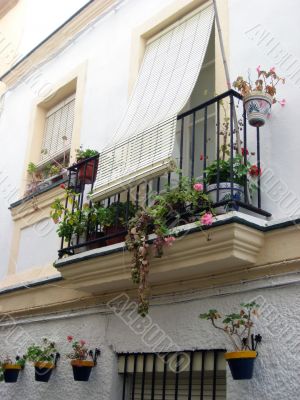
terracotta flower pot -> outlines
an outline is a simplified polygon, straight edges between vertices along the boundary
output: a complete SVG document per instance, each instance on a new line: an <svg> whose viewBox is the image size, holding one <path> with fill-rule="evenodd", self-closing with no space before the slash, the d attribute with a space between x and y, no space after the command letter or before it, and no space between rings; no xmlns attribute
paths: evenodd
<svg viewBox="0 0 300 400"><path fill-rule="evenodd" d="M273 101L272 97L268 94L257 91L254 91L249 94L244 96L244 103L248 119L248 121L251 126L260 127L264 125L269 114L270 114Z"/></svg>
<svg viewBox="0 0 300 400"><path fill-rule="evenodd" d="M51 376L52 372L52 371L55 367L55 365L53 363L49 362L37 362L34 364L35 368L35 380L41 382L48 382Z"/></svg>
<svg viewBox="0 0 300 400"><path fill-rule="evenodd" d="M245 351L229 352L225 353L224 356L230 368L233 380L240 380L251 379L253 375L254 363L257 356L257 351L250 351L243 350Z"/></svg>
<svg viewBox="0 0 300 400"><path fill-rule="evenodd" d="M125 228L120 225L117 226L107 227L104 229L105 235L107 235L107 236L119 233L124 232ZM118 243L125 241L126 233L125 233L118 236L107 239L106 240L106 245L110 245Z"/></svg>
<svg viewBox="0 0 300 400"><path fill-rule="evenodd" d="M92 184L95 180L97 172L98 164L98 160L97 158L91 160L86 163L82 163L79 167L78 178L81 183L86 184Z"/></svg>
<svg viewBox="0 0 300 400"><path fill-rule="evenodd" d="M3 367L3 371L4 381L7 383L13 383L17 382L19 374L19 373L22 368L20 365L16 364L4 364Z"/></svg>
<svg viewBox="0 0 300 400"><path fill-rule="evenodd" d="M95 364L93 361L83 360L79 360L75 359L77 360L72 360L71 363L73 371L73 376L75 381L88 381L90 376L91 371Z"/></svg>

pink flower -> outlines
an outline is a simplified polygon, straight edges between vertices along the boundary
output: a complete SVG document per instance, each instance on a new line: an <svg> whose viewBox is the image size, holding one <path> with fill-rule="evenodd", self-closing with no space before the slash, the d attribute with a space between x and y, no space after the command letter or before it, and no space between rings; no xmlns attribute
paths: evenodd
<svg viewBox="0 0 300 400"><path fill-rule="evenodd" d="M286 101L287 100L283 99L279 101L279 104L283 107L286 105Z"/></svg>
<svg viewBox="0 0 300 400"><path fill-rule="evenodd" d="M72 342L73 338L73 336L69 335L68 337L67 335L67 340L68 342Z"/></svg>
<svg viewBox="0 0 300 400"><path fill-rule="evenodd" d="M61 184L60 187L60 188L65 189L66 188L65 184Z"/></svg>
<svg viewBox="0 0 300 400"><path fill-rule="evenodd" d="M201 183L195 183L193 187L195 191L199 191L197 192L203 191L203 184Z"/></svg>
<svg viewBox="0 0 300 400"><path fill-rule="evenodd" d="M273 68L270 68L270 72L273 73L275 73L275 67L271 67Z"/></svg>
<svg viewBox="0 0 300 400"><path fill-rule="evenodd" d="M84 346L86 343L87 342L81 339L79 342L81 346Z"/></svg>
<svg viewBox="0 0 300 400"><path fill-rule="evenodd" d="M176 237L171 236L166 238L165 237L164 241L166 245L170 247L170 245L171 247L176 239L174 238Z"/></svg>
<svg viewBox="0 0 300 400"><path fill-rule="evenodd" d="M257 65L259 66L256 68L257 73L259 74L261 71L260 67L261 69L261 65Z"/></svg>
<svg viewBox="0 0 300 400"><path fill-rule="evenodd" d="M213 216L211 212L207 212L201 217L201 221L200 219L202 225L208 225L206 226L212 225L213 221Z"/></svg>

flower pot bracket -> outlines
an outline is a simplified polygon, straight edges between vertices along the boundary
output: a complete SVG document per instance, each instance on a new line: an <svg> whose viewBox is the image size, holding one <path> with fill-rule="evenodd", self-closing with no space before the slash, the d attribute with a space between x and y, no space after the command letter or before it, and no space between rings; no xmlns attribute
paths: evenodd
<svg viewBox="0 0 300 400"><path fill-rule="evenodd" d="M94 351L92 350L89 351L89 356L93 358L94 366L98 365L97 364L97 360L101 353L99 349L97 348L96 347Z"/></svg>
<svg viewBox="0 0 300 400"><path fill-rule="evenodd" d="M255 335L255 337L252 333L251 338L251 350L256 351L258 344L260 344L262 341L262 336L259 334ZM247 338L244 338L243 341L243 342L246 347L247 343Z"/></svg>

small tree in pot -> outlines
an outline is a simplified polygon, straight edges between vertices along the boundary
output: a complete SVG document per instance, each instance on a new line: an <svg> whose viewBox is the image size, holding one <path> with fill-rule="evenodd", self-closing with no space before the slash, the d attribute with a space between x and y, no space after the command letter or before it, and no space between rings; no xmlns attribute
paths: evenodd
<svg viewBox="0 0 300 400"><path fill-rule="evenodd" d="M7 357L2 360L0 360L0 381L3 381L7 383L13 383L17 382L20 370L24 369L25 364L26 362L26 358L17 356L14 363L9 357Z"/></svg>
<svg viewBox="0 0 300 400"><path fill-rule="evenodd" d="M57 361L59 358L59 353L57 352L55 343L46 338L43 338L42 341L43 344L40 346L35 344L28 347L27 352L25 356L27 360L34 363L35 371L35 380L41 382L48 382L51 376L53 369L56 367Z"/></svg>
<svg viewBox="0 0 300 400"><path fill-rule="evenodd" d="M253 375L254 362L257 356L256 348L258 343L262 341L260 335L253 336L252 332L254 325L253 316L257 316L259 306L255 301L248 303L242 303L240 311L237 313L233 313L223 316L222 326L217 321L222 318L218 311L214 309L209 310L208 313L200 314L199 318L211 321L213 327L223 332L229 339L234 351L225 353L225 358L229 365L233 379L238 380L247 379L251 379Z"/></svg>
<svg viewBox="0 0 300 400"><path fill-rule="evenodd" d="M72 348L72 352L66 355L70 360L71 358L71 363L73 371L73 376L75 381L88 381L89 379L92 368L97 364L97 359L100 354L100 349L95 349L95 351L89 350L86 346L86 342L83 340L75 340L73 336L68 336L67 341L71 344Z"/></svg>

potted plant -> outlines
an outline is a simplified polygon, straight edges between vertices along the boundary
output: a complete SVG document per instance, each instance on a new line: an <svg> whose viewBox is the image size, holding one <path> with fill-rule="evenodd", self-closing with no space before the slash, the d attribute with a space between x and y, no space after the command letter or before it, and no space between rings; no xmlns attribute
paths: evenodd
<svg viewBox="0 0 300 400"><path fill-rule="evenodd" d="M219 189L219 197L218 202L229 200L231 200L231 160L229 159L224 160L219 158L219 161L215 160L205 169L207 186L206 191L213 203L217 203L217 193ZM236 154L232 161L233 167L233 200L244 202L244 189L245 181L251 165L248 161L245 165L243 157L244 156ZM218 212L228 212L228 206L226 205L223 207L218 207ZM219 184L217 184L218 178L219 173Z"/></svg>
<svg viewBox="0 0 300 400"><path fill-rule="evenodd" d="M179 188L173 188L167 187L165 192L153 198L153 204L144 210L138 210L133 218L129 221L128 228L128 234L126 238L126 248L133 253L131 271L132 282L138 286L138 312L143 318L147 315L149 308L149 290L148 277L150 270L150 253L151 248L148 241L150 233L156 235L153 245L156 257L161 257L163 254L163 249L172 245L176 239L171 229L174 227L174 215L185 210L189 210L185 218L184 222L194 222L200 220L200 225L211 225L213 215L210 209L210 203L208 197L203 191L203 183L191 181L185 177L181 177ZM183 222L177 217L177 225Z"/></svg>
<svg viewBox="0 0 300 400"><path fill-rule="evenodd" d="M89 184L93 183L96 177L98 165L98 156L97 158L95 157L99 155L99 152L95 150L88 149L84 150L80 147L81 148L76 150L76 163L79 164L78 167L78 177L79 181L83 184ZM93 158L86 163L84 161Z"/></svg>
<svg viewBox="0 0 300 400"><path fill-rule="evenodd" d="M240 311L237 313L232 313L224 316L223 318L222 325L216 322L222 318L218 311L213 309L204 314L200 314L200 318L211 322L213 327L223 332L230 341L234 351L226 352L224 356L229 365L232 376L234 380L251 379L253 375L254 363L257 356L256 348L257 344L261 342L261 336L259 335L254 336L251 332L254 326L253 316L257 316L259 305L254 301L247 303L242 303Z"/></svg>
<svg viewBox="0 0 300 400"><path fill-rule="evenodd" d="M126 220L130 220L135 214L136 210L131 200L129 203L117 202L112 203L107 207L103 207L99 204L97 207L98 222L102 225L104 232L106 236L115 235L115 237L110 238L106 239L106 244L109 245L115 244L121 242L125 240L126 232ZM117 235L122 233L123 231L123 235Z"/></svg>
<svg viewBox="0 0 300 400"><path fill-rule="evenodd" d="M35 380L41 382L48 382L51 376L53 370L56 366L59 356L59 354L56 349L55 343L46 338L43 338L41 346L35 344L28 347L26 355L26 360L34 363L35 371Z"/></svg>
<svg viewBox="0 0 300 400"><path fill-rule="evenodd" d="M277 84L280 82L285 83L285 79L278 76L273 66L269 71L261 70L260 65L257 69L257 78L253 85L250 80L245 80L242 76L238 76L236 80L233 83L233 87L237 89L243 96L244 105L250 125L257 127L263 126L271 112L271 106L277 102L277 100L275 96L277 91ZM285 100L281 100L279 104L283 105L285 104Z"/></svg>
<svg viewBox="0 0 300 400"><path fill-rule="evenodd" d="M21 357L17 356L14 363L9 357L7 357L3 360L0 361L0 380L4 380L7 383L13 383L17 382L19 374L19 373L23 368L24 370L25 363L26 361L24 357Z"/></svg>
<svg viewBox="0 0 300 400"><path fill-rule="evenodd" d="M68 336L67 341L71 344L72 348L72 353L67 354L67 358L71 359L71 364L73 371L73 376L75 381L88 381L91 373L92 368L97 364L97 359L100 354L100 350L95 348L95 351L89 350L86 346L86 342L83 340L75 340L72 336Z"/></svg>

